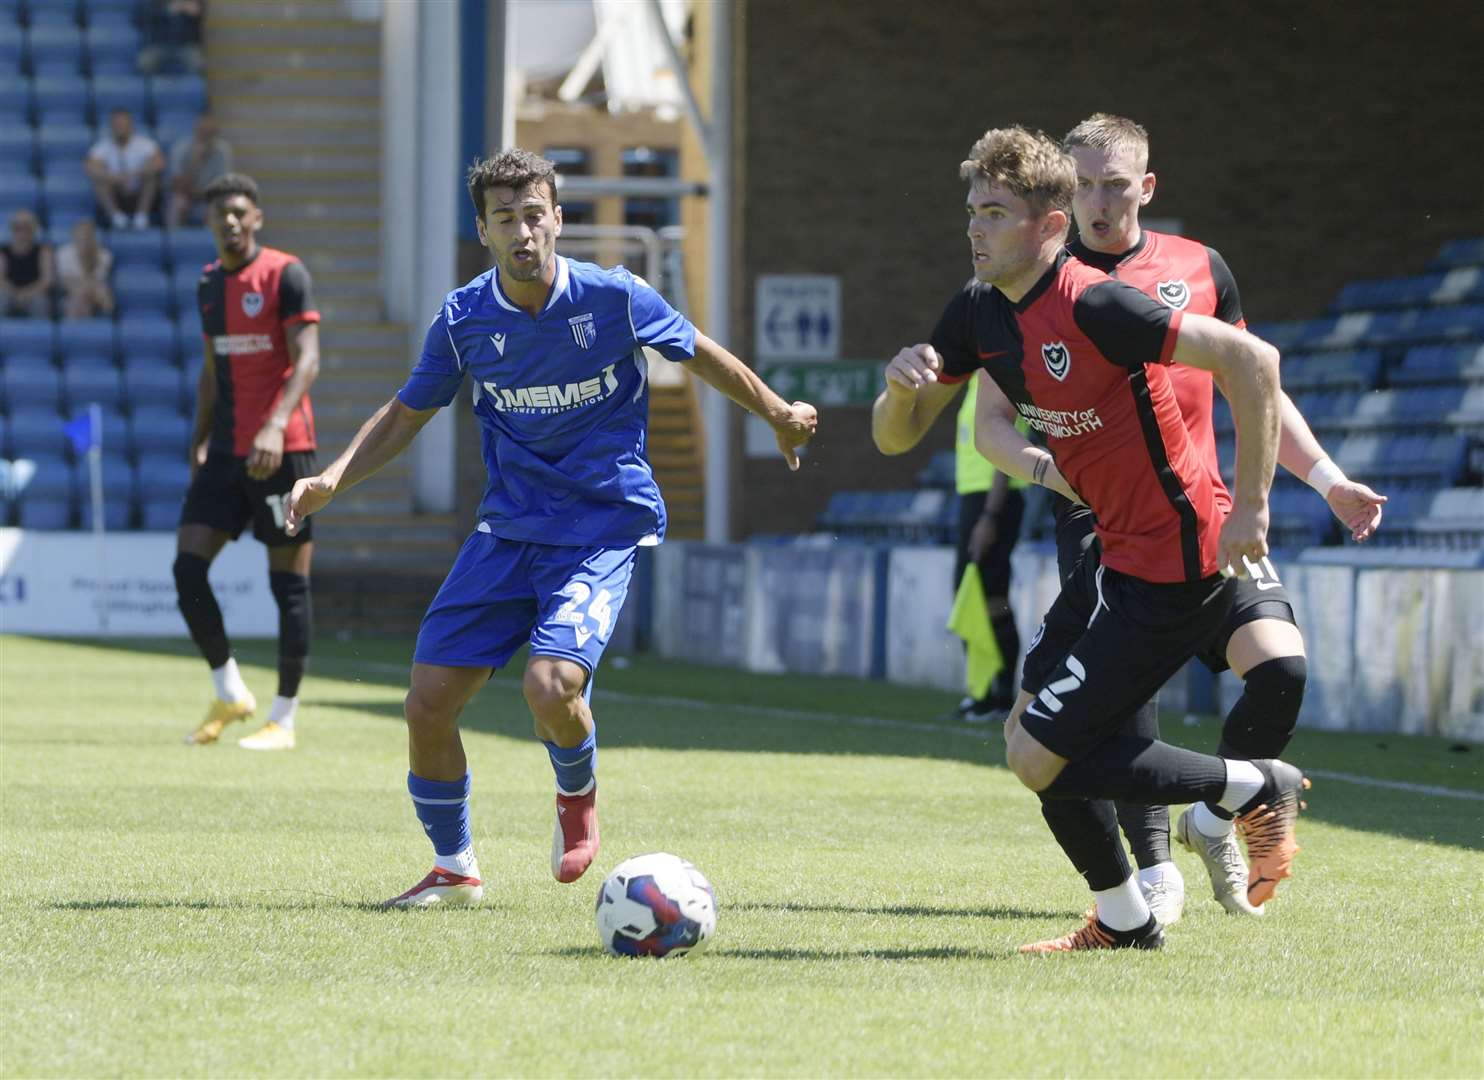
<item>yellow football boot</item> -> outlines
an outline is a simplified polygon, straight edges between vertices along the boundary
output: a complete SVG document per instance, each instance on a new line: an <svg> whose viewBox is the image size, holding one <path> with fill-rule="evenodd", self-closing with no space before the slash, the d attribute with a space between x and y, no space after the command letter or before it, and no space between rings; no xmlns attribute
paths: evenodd
<svg viewBox="0 0 1484 1080"><path fill-rule="evenodd" d="M291 750L295 748L295 731L291 728L286 728L271 720L256 732L239 740L238 745L243 749L260 751Z"/></svg>
<svg viewBox="0 0 1484 1080"><path fill-rule="evenodd" d="M216 741L227 724L236 721L243 720L252 715L257 706L255 698L249 693L245 698L232 702L227 702L214 698L204 720L185 740L188 745L207 745Z"/></svg>

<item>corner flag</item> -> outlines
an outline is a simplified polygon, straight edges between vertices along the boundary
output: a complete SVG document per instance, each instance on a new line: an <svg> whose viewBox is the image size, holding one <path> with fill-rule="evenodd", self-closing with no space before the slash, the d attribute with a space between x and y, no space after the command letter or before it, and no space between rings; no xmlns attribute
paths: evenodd
<svg viewBox="0 0 1484 1080"><path fill-rule="evenodd" d="M977 700L985 697L993 679L1003 666L1003 659L992 631L979 568L971 562L963 573L946 628L964 640L967 651L966 685L969 694Z"/></svg>

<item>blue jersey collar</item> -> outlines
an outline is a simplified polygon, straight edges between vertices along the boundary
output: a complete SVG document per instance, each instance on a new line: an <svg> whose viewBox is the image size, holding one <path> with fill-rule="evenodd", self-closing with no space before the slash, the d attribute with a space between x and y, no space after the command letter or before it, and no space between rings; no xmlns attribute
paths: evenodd
<svg viewBox="0 0 1484 1080"><path fill-rule="evenodd" d="M567 260L558 254L554 254L556 265L556 274L545 305L541 312L543 316L566 294L569 284L569 272ZM492 269L490 280L491 284L491 293L495 301L503 308L513 313L528 314L525 310L508 298L501 285L498 267Z"/></svg>

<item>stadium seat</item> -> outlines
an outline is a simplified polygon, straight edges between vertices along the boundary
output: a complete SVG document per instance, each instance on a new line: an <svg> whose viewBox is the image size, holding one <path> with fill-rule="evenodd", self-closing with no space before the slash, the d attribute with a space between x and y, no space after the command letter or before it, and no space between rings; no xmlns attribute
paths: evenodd
<svg viewBox="0 0 1484 1080"><path fill-rule="evenodd" d="M101 354L116 355L114 322L105 318L66 320L57 325L58 348L61 355L66 356L86 354L93 355Z"/></svg>
<svg viewBox="0 0 1484 1080"><path fill-rule="evenodd" d="M137 488L137 479L134 467L124 455L114 452L105 452L101 457L102 478L103 487L110 497L116 494L122 497L126 502L134 499ZM85 504L87 502L91 484L91 462L85 459L75 462L73 466L74 488Z"/></svg>
<svg viewBox="0 0 1484 1080"><path fill-rule="evenodd" d="M0 411L0 460L8 460L11 455L9 416ZM4 488L5 484L0 484L0 488Z"/></svg>
<svg viewBox="0 0 1484 1080"><path fill-rule="evenodd" d="M95 201L91 183L80 171L66 171L54 170L47 174L42 185L43 198L48 215L53 218L66 216L72 219L90 215L94 212Z"/></svg>
<svg viewBox="0 0 1484 1080"><path fill-rule="evenodd" d="M81 30L74 23L64 22L33 24L26 37L32 66L69 64L74 71L81 72L83 65L84 50Z"/></svg>
<svg viewBox="0 0 1484 1080"><path fill-rule="evenodd" d="M20 119L6 119L0 122L0 159L9 164L7 170L29 172L34 171L36 160L34 128ZM0 101L0 116L13 116L4 104ZM0 85L4 77L0 76Z"/></svg>
<svg viewBox="0 0 1484 1080"><path fill-rule="evenodd" d="M77 13L74 5L56 0L32 0L27 9L27 21L33 34L38 28L53 28L76 29L78 25Z"/></svg>
<svg viewBox="0 0 1484 1080"><path fill-rule="evenodd" d="M95 403L110 409L118 409L125 401L124 389L119 370L110 363L105 366L94 363L70 363L63 367L62 384L67 410L74 414Z"/></svg>
<svg viewBox="0 0 1484 1080"><path fill-rule="evenodd" d="M153 361L139 362L126 359L123 377L125 396L132 410L144 408L179 410L186 401L180 370L173 366L165 366Z"/></svg>
<svg viewBox="0 0 1484 1080"><path fill-rule="evenodd" d="M154 107L158 113L187 112L198 114L206 109L208 103L205 79L195 75L154 76L150 81Z"/></svg>
<svg viewBox="0 0 1484 1080"><path fill-rule="evenodd" d="M56 352L56 324L44 319L6 319L0 319L0 359L23 357L30 359L43 358L49 364Z"/></svg>
<svg viewBox="0 0 1484 1080"><path fill-rule="evenodd" d="M0 60L19 70L24 61L26 52L26 41L24 32L14 21L0 19ZM7 115L13 115L7 108Z"/></svg>
<svg viewBox="0 0 1484 1080"><path fill-rule="evenodd" d="M163 230L157 229L110 231L100 242L113 253L116 268L126 267L162 271L165 265L165 247Z"/></svg>
<svg viewBox="0 0 1484 1080"><path fill-rule="evenodd" d="M1431 264L1434 268L1445 269L1463 266L1484 266L1484 237L1473 237L1454 240L1446 243Z"/></svg>
<svg viewBox="0 0 1484 1080"><path fill-rule="evenodd" d="M191 433L191 422L177 410L152 407L140 407L131 419L132 444L138 454L172 454L183 456L187 451Z"/></svg>
<svg viewBox="0 0 1484 1080"><path fill-rule="evenodd" d="M1390 381L1395 385L1452 384L1475 377L1484 378L1484 346L1468 344L1454 345L1427 345L1414 347L1408 350L1401 366L1390 374Z"/></svg>
<svg viewBox="0 0 1484 1080"><path fill-rule="evenodd" d="M1436 543L1449 547L1478 548L1484 545L1484 487L1449 488L1438 491L1431 499L1426 515L1415 523L1415 528L1426 542Z"/></svg>
<svg viewBox="0 0 1484 1080"><path fill-rule="evenodd" d="M1446 273L1442 282L1431 298L1433 304L1476 303L1484 300L1484 266L1456 267Z"/></svg>
<svg viewBox="0 0 1484 1080"><path fill-rule="evenodd" d="M202 274L200 267L177 267L172 274L172 287L176 297L177 309L182 312L195 310L197 306L197 290Z"/></svg>
<svg viewBox="0 0 1484 1080"><path fill-rule="evenodd" d="M3 381L4 399L8 410L14 415L24 411L46 409L54 411L60 408L62 401L60 373L53 367L37 365L31 362L7 362L0 377Z"/></svg>
<svg viewBox="0 0 1484 1080"><path fill-rule="evenodd" d="M217 259L216 249L208 229L179 229L168 232L166 242L171 265L176 272L187 269L194 270L199 273L201 269Z"/></svg>
<svg viewBox="0 0 1484 1080"><path fill-rule="evenodd" d="M69 170L81 173L84 159L95 140L93 129L84 122L67 124L49 124L38 131L36 137L37 154L47 175L57 171Z"/></svg>
<svg viewBox="0 0 1484 1080"><path fill-rule="evenodd" d="M1322 389L1333 390L1341 389L1367 390L1377 385L1382 365L1382 355L1379 350L1370 349L1290 355L1283 359L1280 380L1286 390Z"/></svg>
<svg viewBox="0 0 1484 1080"><path fill-rule="evenodd" d="M185 367L192 387L204 362L205 347L199 321L182 318L180 325L181 366Z"/></svg>
<svg viewBox="0 0 1484 1080"><path fill-rule="evenodd" d="M181 453L167 454L151 453L141 455L138 468L139 492L145 500L162 499L178 501L185 492L190 480L190 466Z"/></svg>
<svg viewBox="0 0 1484 1080"><path fill-rule="evenodd" d="M114 293L120 315L126 317L150 313L167 314L173 310L173 295L169 276L162 270L153 270L135 266L126 274L117 275L114 284Z"/></svg>
<svg viewBox="0 0 1484 1080"><path fill-rule="evenodd" d="M10 428L11 452L15 457L64 456L71 452L71 443L63 427L64 421L59 411L34 406L23 411L18 411L12 408L10 412Z"/></svg>
<svg viewBox="0 0 1484 1080"><path fill-rule="evenodd" d="M141 6L139 0L79 0L79 9L85 12L90 24L103 21L120 20L132 25L137 23Z"/></svg>
<svg viewBox="0 0 1484 1080"><path fill-rule="evenodd" d="M180 523L182 501L180 497L164 498L144 499L141 505L140 528L149 531L174 531Z"/></svg>
<svg viewBox="0 0 1484 1080"><path fill-rule="evenodd" d="M39 215L42 209L40 180L29 173L9 174L0 173L0 203L8 207L28 207Z"/></svg>
<svg viewBox="0 0 1484 1080"><path fill-rule="evenodd" d="M86 28L85 39L91 68L96 78L105 72L126 75L134 68L143 38L137 28L130 21L95 20Z"/></svg>
<svg viewBox="0 0 1484 1080"><path fill-rule="evenodd" d="M93 94L99 126L107 124L111 111L121 108L129 110L135 121L136 127L145 127L149 111L149 100L146 80L142 76L110 75L93 78Z"/></svg>
<svg viewBox="0 0 1484 1080"><path fill-rule="evenodd" d="M178 356L177 332L173 320L159 314L126 315L120 321L118 327L118 339L121 353L126 359L143 358L153 358L162 363L176 364Z"/></svg>
<svg viewBox="0 0 1484 1080"><path fill-rule="evenodd" d="M35 108L43 126L49 126L57 123L90 124L90 97L88 83L77 75L41 75L33 80L32 88Z"/></svg>
<svg viewBox="0 0 1484 1080"><path fill-rule="evenodd" d="M187 112L170 111L158 113L154 129L156 140L168 156L171 149L180 139L190 137L193 132L198 115L195 111Z"/></svg>
<svg viewBox="0 0 1484 1080"><path fill-rule="evenodd" d="M1484 304L1462 304L1443 307L1429 308L1416 313L1415 317L1408 329L1412 340L1423 340L1477 338L1484 335Z"/></svg>
<svg viewBox="0 0 1484 1080"><path fill-rule="evenodd" d="M927 466L919 472L917 479L919 486L951 489L954 485L956 465L954 450L943 450L934 453Z"/></svg>
<svg viewBox="0 0 1484 1080"><path fill-rule="evenodd" d="M1440 271L1416 277L1352 282L1343 287L1333 307L1339 311L1402 308L1428 304L1443 283L1445 275Z"/></svg>
<svg viewBox="0 0 1484 1080"><path fill-rule="evenodd" d="M17 525L24 529L40 531L66 530L72 525L72 499L48 496L25 494L16 502L15 517Z"/></svg>

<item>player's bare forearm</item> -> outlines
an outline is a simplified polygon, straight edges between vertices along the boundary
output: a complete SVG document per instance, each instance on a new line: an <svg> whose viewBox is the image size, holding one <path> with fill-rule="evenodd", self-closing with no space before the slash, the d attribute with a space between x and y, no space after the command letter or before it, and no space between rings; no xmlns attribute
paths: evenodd
<svg viewBox="0 0 1484 1080"><path fill-rule="evenodd" d="M1083 502L1057 468L1049 451L1030 442L1016 426L1014 407L988 376L980 374L977 392L975 418L975 447L1001 474L1046 487L1074 502Z"/></svg>
<svg viewBox="0 0 1484 1080"><path fill-rule="evenodd" d="M1310 472L1317 463L1328 456L1298 409L1286 393L1280 389L1279 394L1280 422L1281 427L1277 461L1294 476L1307 482Z"/></svg>
<svg viewBox="0 0 1484 1080"><path fill-rule="evenodd" d="M775 427L788 422L791 412L789 405L770 388L756 373L730 352L698 331L694 358L686 364L696 376L740 406Z"/></svg>
<svg viewBox="0 0 1484 1080"><path fill-rule="evenodd" d="M269 418L268 423L282 431L286 428L290 418L316 379L320 369L320 356L318 332L318 324L301 322L290 336L287 344L293 363L292 372L279 401Z"/></svg>
<svg viewBox="0 0 1484 1080"><path fill-rule="evenodd" d="M1235 506L1265 507L1276 464L1279 442L1280 393L1277 349L1253 335L1238 330L1214 318L1187 314L1182 321L1173 361L1211 371L1230 404L1237 433L1236 478L1232 494Z"/></svg>
<svg viewBox="0 0 1484 1080"><path fill-rule="evenodd" d="M205 349L203 365L198 377L196 397L196 410L190 447L191 460L195 461L195 456L199 447L210 435L216 395L216 382L214 368L214 354L211 345L207 344Z"/></svg>
<svg viewBox="0 0 1484 1080"><path fill-rule="evenodd" d="M879 451L887 455L901 454L916 446L949 402L957 396L961 383L940 381L939 375L944 369L944 359L931 344L921 343L900 350L886 366L884 373L885 388L872 407L872 437Z"/></svg>
<svg viewBox="0 0 1484 1080"><path fill-rule="evenodd" d="M397 457L413 440L424 425L436 414L437 410L412 410L394 396L366 421L346 449L322 474L334 494L340 494L374 474Z"/></svg>

